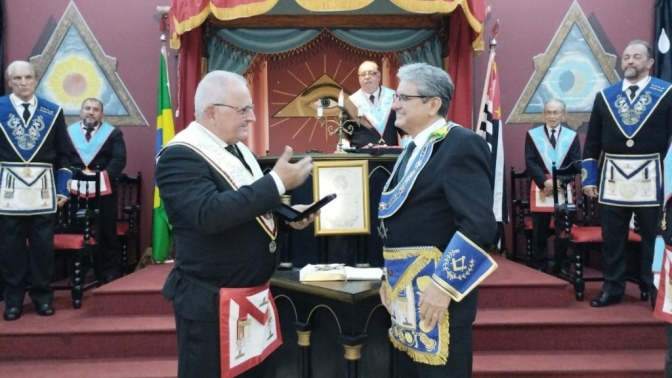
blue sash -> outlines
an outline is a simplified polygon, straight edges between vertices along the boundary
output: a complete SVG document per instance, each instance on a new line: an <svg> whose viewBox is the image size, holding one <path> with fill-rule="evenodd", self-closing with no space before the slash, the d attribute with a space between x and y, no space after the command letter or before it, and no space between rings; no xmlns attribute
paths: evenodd
<svg viewBox="0 0 672 378"><path fill-rule="evenodd" d="M560 166L565 159L576 136L576 132L572 130L559 126L557 129L558 133L556 141L556 148L553 147L545 131L545 126L539 126L528 131L529 134L546 167L548 173L552 172L553 163L556 163L556 167L560 168Z"/></svg>
<svg viewBox="0 0 672 378"><path fill-rule="evenodd" d="M417 177L431 157L434 145L445 138L447 134L456 124L450 122L432 133L427 141L413 160L409 162L409 167L401 180L395 187L388 190L391 181L399 168L399 164L403 157L407 153L407 149L400 155L384 188L379 205L378 218L381 219L387 218L395 213L403 204L416 181Z"/></svg>
<svg viewBox="0 0 672 378"><path fill-rule="evenodd" d="M0 98L0 114L7 117L0 119L0 127L16 153L25 162L30 162L41 148L55 121L60 109L60 107L50 102L36 97L37 105L35 110L26 124L23 119L17 112L8 95Z"/></svg>
<svg viewBox="0 0 672 378"><path fill-rule="evenodd" d="M361 113L371 124L381 136L384 134L391 111L392 104L394 100L394 90L381 86L380 96L379 97L377 106L371 103L368 97L361 89L352 95L350 96L350 100L355 104Z"/></svg>
<svg viewBox="0 0 672 378"><path fill-rule="evenodd" d="M67 130L70 138L82 161L84 166L88 168L91 162L96 156L113 131L114 131L114 127L105 122L102 123L92 138L88 142L82 132L81 123L80 121L69 126Z"/></svg>
<svg viewBox="0 0 672 378"><path fill-rule="evenodd" d="M671 84L651 76L649 83L641 90L639 95L632 100L630 100L628 95L622 91L622 81L605 89L601 93L615 122L625 137L631 139L635 136L660 102L661 98L669 91L672 86Z"/></svg>

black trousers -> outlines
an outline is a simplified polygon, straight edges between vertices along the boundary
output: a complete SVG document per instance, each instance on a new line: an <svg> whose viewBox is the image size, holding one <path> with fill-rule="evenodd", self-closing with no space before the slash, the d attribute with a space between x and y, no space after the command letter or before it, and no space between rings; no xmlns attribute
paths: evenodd
<svg viewBox="0 0 672 378"><path fill-rule="evenodd" d="M545 270L548 266L548 252L547 241L549 233L549 227L552 214L553 213L533 212L532 217L533 228L532 235L532 255L536 264L535 268Z"/></svg>
<svg viewBox="0 0 672 378"><path fill-rule="evenodd" d="M0 245L0 273L4 279L4 295L6 307L21 307L24 299L26 285L30 285L29 295L33 302L37 304L51 303L53 299L53 291L50 287L50 282L53 274L54 258L54 247L53 243L55 220L55 214L46 215L20 216L12 216L0 215L0 234L2 238Z"/></svg>
<svg viewBox="0 0 672 378"><path fill-rule="evenodd" d="M219 322L197 321L187 319L175 312L176 326L178 345L178 378L221 378L219 327ZM245 378L262 378L272 376L272 370L269 366L269 357L260 364L238 376Z"/></svg>
<svg viewBox="0 0 672 378"><path fill-rule="evenodd" d="M651 268L653 260L654 248L660 211L659 207L636 207L632 208L600 204L603 243L602 247L603 273L605 280L602 290L612 295L622 295L625 289L626 277L626 259L627 241L629 230L629 225L633 212L637 216L640 227L641 244L640 287L649 289L655 288L653 284L653 276Z"/></svg>
<svg viewBox="0 0 672 378"><path fill-rule="evenodd" d="M117 202L118 204L116 189L110 195L102 196L100 202L99 230L97 240L100 252L100 259L98 276L102 278L114 277L118 275L119 271L119 262L120 246L119 239L117 235Z"/></svg>
<svg viewBox="0 0 672 378"><path fill-rule="evenodd" d="M397 378L470 378L472 374L473 357L472 328L471 326L464 327L449 327L450 340L449 345L449 355L446 365L437 366L420 363L413 361L409 355L405 352L400 351L395 348L395 355L397 374Z"/></svg>

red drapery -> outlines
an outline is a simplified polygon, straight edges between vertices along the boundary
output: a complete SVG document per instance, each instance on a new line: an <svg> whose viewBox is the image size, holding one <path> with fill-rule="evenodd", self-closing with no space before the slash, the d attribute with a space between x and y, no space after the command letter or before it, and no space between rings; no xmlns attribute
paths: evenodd
<svg viewBox="0 0 672 378"><path fill-rule="evenodd" d="M179 111L175 125L177 131L183 130L194 117L193 95L202 72L201 53L201 32L199 27L211 13L217 18L223 20L254 16L266 13L276 5L278 0L172 0L169 15L171 37L170 44L172 48L180 48L180 64L178 69L180 97L178 101ZM486 13L486 0L390 0L396 5L410 12L417 13L454 13L451 17L449 43L449 61L448 70L455 83L455 95L449 111L449 119L466 127L471 127L472 107L472 73L473 52L483 50L482 32ZM311 2L296 0L300 5L308 10L325 12L341 10L344 4L343 0L325 0L320 2L319 8L309 9ZM366 1L351 0L346 3L354 9ZM266 141L249 141L261 148Z"/></svg>

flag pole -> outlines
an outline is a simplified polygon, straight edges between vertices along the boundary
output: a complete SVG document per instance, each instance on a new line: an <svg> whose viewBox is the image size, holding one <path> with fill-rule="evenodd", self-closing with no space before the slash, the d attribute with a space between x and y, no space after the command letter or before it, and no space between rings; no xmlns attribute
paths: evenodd
<svg viewBox="0 0 672 378"><path fill-rule="evenodd" d="M486 71L486 75L483 88L481 101L478 114L479 114L478 120L474 127L473 131L478 133L480 130L480 126L485 120L485 114L484 109L488 100L488 89L490 80L492 65L494 61L496 52L495 53L497 44L496 37L498 33L499 27L499 20L497 20L491 32L491 35L489 39L489 57Z"/></svg>

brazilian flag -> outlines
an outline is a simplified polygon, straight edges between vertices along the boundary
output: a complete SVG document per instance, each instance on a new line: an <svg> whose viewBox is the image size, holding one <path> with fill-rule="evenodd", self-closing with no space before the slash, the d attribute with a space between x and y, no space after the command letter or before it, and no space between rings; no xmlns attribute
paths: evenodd
<svg viewBox="0 0 672 378"><path fill-rule="evenodd" d="M158 93L158 98L156 150L157 155L163 147L173 138L175 134L173 114L171 106L169 86L167 71L166 54L165 45L161 50L160 71ZM171 227L161 199L159 195L159 190L155 183L154 195L153 212L152 253L154 260L158 262L164 262L169 255L172 242L172 236Z"/></svg>

